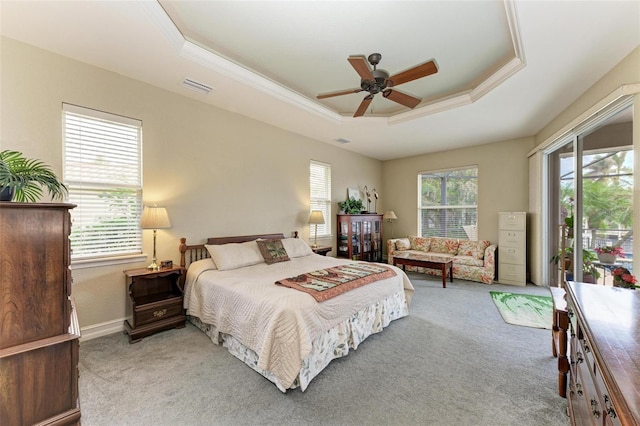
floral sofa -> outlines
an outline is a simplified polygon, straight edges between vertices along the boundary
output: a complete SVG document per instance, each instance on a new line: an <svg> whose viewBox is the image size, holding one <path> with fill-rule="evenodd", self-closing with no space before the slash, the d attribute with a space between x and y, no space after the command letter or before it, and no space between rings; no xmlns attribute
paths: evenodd
<svg viewBox="0 0 640 426"><path fill-rule="evenodd" d="M391 239L387 241L388 263L393 264L394 255L415 259L438 260L449 258L453 260L453 278L462 279L491 284L495 277L495 254L497 246L492 244L487 240L472 241L449 238L410 236L406 238ZM406 266L407 270L427 273L434 275L441 275L441 271L432 269L412 266Z"/></svg>

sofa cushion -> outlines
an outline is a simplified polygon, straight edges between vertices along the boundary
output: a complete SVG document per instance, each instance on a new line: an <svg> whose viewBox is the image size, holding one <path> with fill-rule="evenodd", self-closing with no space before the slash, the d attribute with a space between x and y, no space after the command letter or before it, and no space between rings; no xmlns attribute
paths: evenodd
<svg viewBox="0 0 640 426"><path fill-rule="evenodd" d="M488 240L482 240L478 241L478 249L477 258L480 259L484 259L484 254L486 250L491 244L492 243Z"/></svg>
<svg viewBox="0 0 640 426"><path fill-rule="evenodd" d="M457 254L463 256L470 256L476 258L478 250L478 241L471 241L463 240L459 242Z"/></svg>
<svg viewBox="0 0 640 426"><path fill-rule="evenodd" d="M474 256L470 256L456 255L453 259L454 264L460 265L464 265L482 267L483 265L483 260L479 260Z"/></svg>
<svg viewBox="0 0 640 426"><path fill-rule="evenodd" d="M432 237L430 243L430 251L437 253L445 253L453 255L456 255L458 250L459 243L460 242L456 239L437 237Z"/></svg>
<svg viewBox="0 0 640 426"><path fill-rule="evenodd" d="M407 250L403 251L394 253L394 258L414 259L416 260L439 261L451 259L455 257L450 254L442 253L424 252L420 250Z"/></svg>
<svg viewBox="0 0 640 426"><path fill-rule="evenodd" d="M486 249L490 245L490 241L486 240L474 241L460 240L457 254L464 256L471 256L475 258L480 260L484 259L484 253Z"/></svg>
<svg viewBox="0 0 640 426"><path fill-rule="evenodd" d="M424 254L423 258L427 260L435 261L454 260L455 263L455 260L454 255L447 253L443 253L429 252Z"/></svg>
<svg viewBox="0 0 640 426"><path fill-rule="evenodd" d="M401 238L396 240L395 245L395 249L398 250L409 250L410 248L410 242L409 238Z"/></svg>
<svg viewBox="0 0 640 426"><path fill-rule="evenodd" d="M425 252L431 251L430 250L430 240L429 238L414 236L409 236L410 245L410 249L413 250L419 250Z"/></svg>

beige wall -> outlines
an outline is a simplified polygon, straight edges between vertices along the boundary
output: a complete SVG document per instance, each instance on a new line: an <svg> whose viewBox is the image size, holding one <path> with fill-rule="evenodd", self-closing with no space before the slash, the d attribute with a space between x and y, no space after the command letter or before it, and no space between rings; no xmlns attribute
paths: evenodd
<svg viewBox="0 0 640 426"><path fill-rule="evenodd" d="M567 108L546 126L536 134L536 144L540 144L546 141L550 137L580 115L584 113L622 85L627 84L640 83L640 47L636 47L630 54L598 81Z"/></svg>
<svg viewBox="0 0 640 426"><path fill-rule="evenodd" d="M452 168L476 164L479 169L479 238L497 242L497 212L530 210L529 254L533 265L532 276L537 276L540 266L539 187L541 158L527 159L527 153L622 84L640 81L640 48L635 51L534 137L389 161L383 163L258 122L154 87L137 81L5 38L0 39L0 149L16 149L51 164L57 174L62 174L61 102L66 102L141 119L144 131L144 200L167 206L174 228L158 231L158 258L178 260L177 239L186 236L189 242L201 242L205 237L255 233L300 231L303 238L309 239L308 212L308 165L310 158L332 164L332 187L333 209L337 213L337 202L344 200L347 187L382 188L377 211L395 210L399 219L393 225L394 237L417 233L417 172ZM83 332L118 327L125 315L125 284L122 269L147 265L143 263L75 269L73 291ZM634 132L636 160L640 154L640 101L636 94ZM144 251L151 251L151 233L144 231ZM636 202L640 199L640 174L636 174ZM385 238L390 237L390 227L385 223ZM318 243L335 245L332 238Z"/></svg>
<svg viewBox="0 0 640 426"><path fill-rule="evenodd" d="M58 175L62 174L61 104L65 102L140 119L143 123L144 201L167 206L173 228L158 231L158 258L178 261L178 239L184 236L192 243L200 243L205 237L274 232L291 233L297 229L305 240L309 238L308 212L309 206L309 159L331 163L333 209L337 213L337 202L345 199L347 187L381 187L382 165L379 161L285 131L154 87L131 79L8 39L1 38L0 121L0 149L15 149L50 164ZM97 326L118 327L125 316L125 280L121 270L148 265L147 262L73 270L73 292L83 333ZM144 231L144 252L151 252L151 231ZM319 240L319 244L334 244L333 239ZM384 208L384 196L379 202L379 209Z"/></svg>
<svg viewBox="0 0 640 426"><path fill-rule="evenodd" d="M538 168L539 172L532 175L530 182L530 197L529 216L534 220L533 228L537 230L532 236L531 246L537 248L529 254L532 267L531 274L533 282L545 285L545 278L543 272L545 261L542 257L542 223L543 191L540 184L543 164L541 149L552 142L552 137L556 137L563 131L567 131L579 124L588 117L590 111L596 112L597 108L604 108L607 104L615 99L615 93L624 85L636 85L640 83L640 47L639 46L583 94L536 135L536 148L531 154L529 166ZM638 170L640 154L640 94L636 93L634 99L633 143L634 149L634 169ZM640 226L640 211L637 207L640 203L640 173L634 173L634 228ZM633 249L635 253L640 253L640 238L635 238ZM635 271L640 270L640 256L635 256L633 266Z"/></svg>
<svg viewBox="0 0 640 426"><path fill-rule="evenodd" d="M464 166L477 165L479 177L478 188L478 237L496 243L498 239L498 211L527 211L528 201L528 170L527 153L533 146L533 137L513 140L395 160L385 161L383 165L385 204L385 210L394 210L399 219L393 223L393 235L397 237L417 234L418 222L417 199L417 176L419 172L440 170ZM389 228L385 222L385 237L390 238Z"/></svg>

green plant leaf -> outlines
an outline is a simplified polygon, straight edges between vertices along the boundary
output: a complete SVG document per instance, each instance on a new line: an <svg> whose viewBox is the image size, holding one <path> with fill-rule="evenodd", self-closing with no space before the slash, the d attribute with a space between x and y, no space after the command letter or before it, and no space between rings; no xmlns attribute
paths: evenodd
<svg viewBox="0 0 640 426"><path fill-rule="evenodd" d="M28 159L21 153L17 151L5 150L0 153L0 189L7 187L11 187L15 188L14 200L20 202L35 202L43 195L43 186L53 199L63 199L68 192L67 188L57 177L50 167L41 161L36 159Z"/></svg>

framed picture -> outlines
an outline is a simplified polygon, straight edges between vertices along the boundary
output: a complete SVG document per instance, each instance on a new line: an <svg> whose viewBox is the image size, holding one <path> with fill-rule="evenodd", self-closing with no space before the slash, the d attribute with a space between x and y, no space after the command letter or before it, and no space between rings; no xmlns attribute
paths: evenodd
<svg viewBox="0 0 640 426"><path fill-rule="evenodd" d="M356 200L362 200L360 190L357 188L348 188L347 191L347 197L348 199L353 198Z"/></svg>

